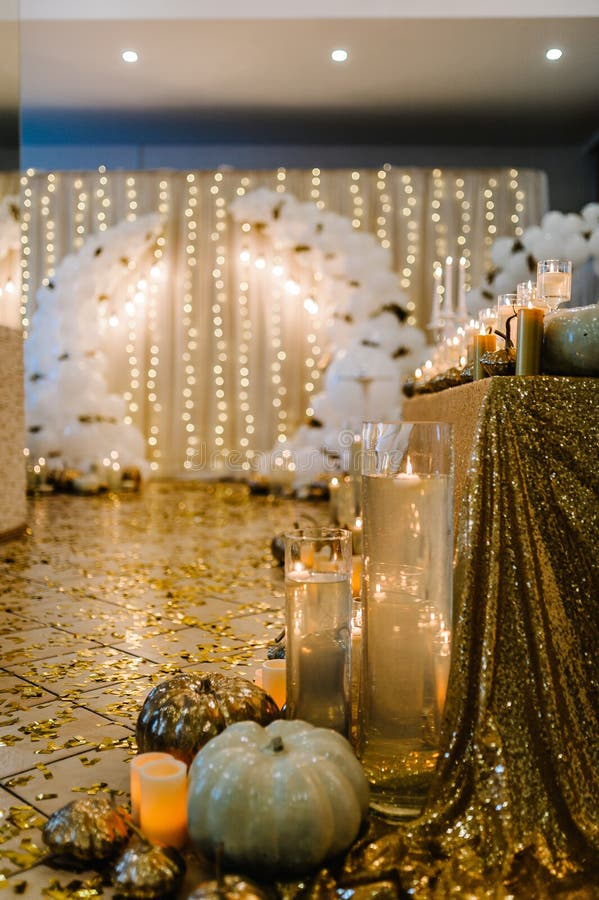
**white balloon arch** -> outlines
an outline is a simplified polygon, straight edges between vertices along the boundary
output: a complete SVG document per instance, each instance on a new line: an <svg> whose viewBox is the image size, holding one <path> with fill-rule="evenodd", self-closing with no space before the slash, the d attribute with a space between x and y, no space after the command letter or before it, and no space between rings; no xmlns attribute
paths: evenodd
<svg viewBox="0 0 599 900"><path fill-rule="evenodd" d="M401 401L400 386L403 377L424 359L426 339L422 331L408 323L407 298L399 289L398 279L392 268L390 253L380 246L374 235L356 230L348 218L318 209L314 203L299 202L294 196L260 188L242 196L231 205L231 212L244 230L255 230L268 238L279 255L286 256L294 264L310 270L314 276L313 296L304 298L305 308L316 312L327 321L328 346L325 356L328 363L324 377L324 390L314 396L307 410L308 420L284 446L278 445L260 460L260 471L268 478L280 477L299 486L314 480L327 468L344 465L343 455L349 453L345 433L358 431L365 418L382 419L399 415Z"/></svg>
<svg viewBox="0 0 599 900"><path fill-rule="evenodd" d="M551 211L544 215L540 225L531 226L525 230L521 238L515 241L509 237L500 237L495 240L491 253L494 267L488 275L485 283L468 294L468 306L471 313L494 304L497 294L515 291L518 283L536 279L537 260L557 258L570 259L575 267L575 279L585 275L585 264L591 265L595 275L599 277L599 203L588 203L579 214ZM573 288L573 302L577 304L576 293L584 295L584 286L575 282ZM596 300L596 296L582 297L586 303ZM594 285L590 287L591 294L596 289Z"/></svg>
<svg viewBox="0 0 599 900"><path fill-rule="evenodd" d="M68 255L61 261L52 280L37 292L35 310L30 317L30 328L25 347L27 453L38 468L72 469L83 475L94 475L89 484L118 483L123 470L132 467L142 473L146 470L144 439L140 431L127 421L127 408L123 397L109 392L107 381L107 364L103 349L105 339L128 296L140 291L140 280L153 260L150 252L162 228L160 216L149 215L132 222L124 222L88 239L77 253Z"/></svg>

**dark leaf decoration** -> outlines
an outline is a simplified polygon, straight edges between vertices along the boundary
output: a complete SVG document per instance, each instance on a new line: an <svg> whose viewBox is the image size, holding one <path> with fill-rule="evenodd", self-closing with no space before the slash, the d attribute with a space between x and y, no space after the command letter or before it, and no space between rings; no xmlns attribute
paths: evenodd
<svg viewBox="0 0 599 900"><path fill-rule="evenodd" d="M387 303L382 306L381 311L384 312L388 312L396 316L400 324L402 324L407 320L408 316L408 312L400 305L396 303Z"/></svg>

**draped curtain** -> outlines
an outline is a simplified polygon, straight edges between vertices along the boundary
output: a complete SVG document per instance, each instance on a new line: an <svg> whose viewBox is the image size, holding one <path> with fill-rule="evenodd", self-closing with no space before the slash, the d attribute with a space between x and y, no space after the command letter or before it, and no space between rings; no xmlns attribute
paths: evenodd
<svg viewBox="0 0 599 900"><path fill-rule="evenodd" d="M161 213L165 227L154 257L161 274L152 279L145 304L132 316L123 314L123 298L111 297L115 323L106 347L111 390L126 395L131 421L141 429L154 475L167 477L211 471L248 470L255 454L290 436L304 418L311 399L320 388L330 331L304 307L304 299L317 288L308 272L298 272L299 294L291 298L273 275L273 268L285 263L258 233L244 231L228 212L231 200L262 185L349 217L357 229L373 232L391 254L413 323L425 326L430 314L433 262L463 256L468 260L467 282L478 285L489 265L492 242L499 235L519 236L524 228L538 222L547 208L547 185L544 173L512 169L484 170L398 169L385 165L380 171L369 170L169 171L26 172L21 179L23 207L22 288L29 314L34 307L36 291L45 279L51 279L62 257L78 249L87 235L150 212ZM253 263L242 262L247 249Z"/></svg>

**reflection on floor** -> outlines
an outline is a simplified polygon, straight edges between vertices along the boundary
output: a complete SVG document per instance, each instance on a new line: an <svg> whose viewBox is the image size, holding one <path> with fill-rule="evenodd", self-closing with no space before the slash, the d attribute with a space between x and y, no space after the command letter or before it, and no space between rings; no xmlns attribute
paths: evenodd
<svg viewBox="0 0 599 900"><path fill-rule="evenodd" d="M128 792L128 761L135 752L134 730L138 709L151 686L180 670L235 671L249 678L266 655L266 645L280 632L283 622L283 579L269 552L272 536L309 516L324 524L327 518L325 507L251 496L244 485L209 485L153 484L137 495L86 497L58 495L41 496L31 501L28 534L21 540L0 545L0 886L29 897L113 896L110 888L98 886L90 872L74 874L50 868L39 860L44 851L40 828L49 814L84 792Z"/></svg>

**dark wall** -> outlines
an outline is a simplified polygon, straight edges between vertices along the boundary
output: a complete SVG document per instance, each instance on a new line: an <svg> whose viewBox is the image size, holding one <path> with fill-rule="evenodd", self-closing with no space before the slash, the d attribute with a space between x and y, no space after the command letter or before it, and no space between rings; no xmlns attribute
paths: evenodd
<svg viewBox="0 0 599 900"><path fill-rule="evenodd" d="M213 169L225 164L237 168L312 168L378 167L386 162L400 166L445 167L486 167L509 166L540 169L548 174L551 208L578 212L585 203L598 199L598 141L592 139L594 123L586 122L560 132L560 144L531 127L514 122L447 121L442 122L367 120L319 119L281 115L275 118L240 111L236 118L207 119L187 113L158 113L151 115L124 115L107 111L66 113L25 110L22 117L22 166L40 169L91 169L103 164L109 168L142 169Z"/></svg>

